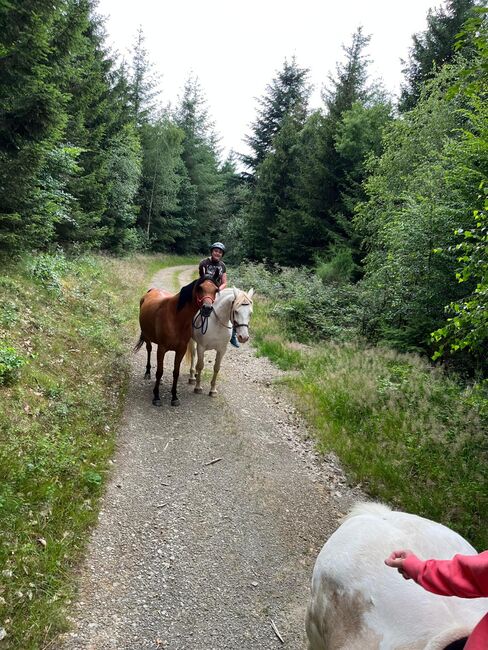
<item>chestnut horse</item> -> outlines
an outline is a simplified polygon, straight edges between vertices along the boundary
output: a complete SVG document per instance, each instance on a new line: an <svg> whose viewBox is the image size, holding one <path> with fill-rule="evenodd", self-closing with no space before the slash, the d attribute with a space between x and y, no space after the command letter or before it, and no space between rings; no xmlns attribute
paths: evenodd
<svg viewBox="0 0 488 650"><path fill-rule="evenodd" d="M150 360L152 343L157 343L157 368L155 385L153 391L154 397L152 403L157 406L161 405L159 390L160 383L163 372L163 365L165 353L169 350L175 351L171 404L175 406L179 404L177 396L177 384L179 376L181 362L186 353L192 332L192 321L198 311L205 317L209 316L213 309L213 305L218 290L217 283L217 275L211 276L207 275L187 285L176 295L166 291L152 288L142 298L140 302L140 319L141 333L140 338L133 351L138 351L146 342L147 360L145 378L149 380L151 367Z"/></svg>

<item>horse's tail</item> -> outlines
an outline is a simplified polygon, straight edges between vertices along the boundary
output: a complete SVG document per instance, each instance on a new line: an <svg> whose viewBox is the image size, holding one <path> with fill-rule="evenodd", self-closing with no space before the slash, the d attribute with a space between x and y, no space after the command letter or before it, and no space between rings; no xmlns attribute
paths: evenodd
<svg viewBox="0 0 488 650"><path fill-rule="evenodd" d="M356 502L349 513L344 517L342 521L345 521L353 517L363 515L370 515L375 516L381 518L386 518L392 511L390 507L382 503L378 502L364 502Z"/></svg>
<svg viewBox="0 0 488 650"><path fill-rule="evenodd" d="M137 343L134 347L133 349L133 353L134 353L138 352L146 341L143 335L142 330L140 336L140 337Z"/></svg>

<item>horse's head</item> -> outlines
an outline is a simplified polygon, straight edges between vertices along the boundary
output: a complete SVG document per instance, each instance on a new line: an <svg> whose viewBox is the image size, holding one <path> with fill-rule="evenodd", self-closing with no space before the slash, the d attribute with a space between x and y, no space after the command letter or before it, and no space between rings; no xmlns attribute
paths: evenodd
<svg viewBox="0 0 488 650"><path fill-rule="evenodd" d="M216 276L206 275L196 281L194 288L194 297L203 317L208 317L213 309L213 305L218 291L217 280Z"/></svg>
<svg viewBox="0 0 488 650"><path fill-rule="evenodd" d="M252 288L248 293L234 288L234 297L235 295L232 314L232 323L236 331L239 342L244 343L248 341L249 337L249 323L253 309L253 304L252 297L254 292Z"/></svg>

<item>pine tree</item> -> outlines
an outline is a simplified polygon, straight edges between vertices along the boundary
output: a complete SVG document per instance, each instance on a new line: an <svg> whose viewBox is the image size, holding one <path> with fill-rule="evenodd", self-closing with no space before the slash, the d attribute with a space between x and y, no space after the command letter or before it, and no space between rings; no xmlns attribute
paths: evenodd
<svg viewBox="0 0 488 650"><path fill-rule="evenodd" d="M139 197L141 208L138 224L144 233L144 237L154 250L167 250L174 247L175 242L188 235L189 226L181 212L178 197L181 187L184 182L181 158L183 132L171 122L167 116L163 115L156 122L143 125L141 129L143 152L143 174Z"/></svg>
<svg viewBox="0 0 488 650"><path fill-rule="evenodd" d="M299 214L307 215L307 220L314 235L310 240L308 248L308 261L318 254L325 256L328 249L338 244L357 248L351 224L355 205L362 197L361 185L366 173L365 163L370 153L379 152L381 145L381 133L383 125L389 118L391 108L383 93L375 86L367 86L369 61L363 52L371 39L359 28L354 34L350 45L344 48L345 60L338 64L335 77L330 76L328 87L323 90L326 113L315 113L307 122L303 131L300 146L300 171L295 183Z"/></svg>
<svg viewBox="0 0 488 650"><path fill-rule="evenodd" d="M102 247L120 254L128 251L137 246L137 236L135 228L137 213L135 201L138 192L141 175L141 147L139 137L133 125L129 122L123 126L119 133L111 139L107 160L107 182L106 205L101 221L101 225L104 231L104 238L102 242Z"/></svg>
<svg viewBox="0 0 488 650"><path fill-rule="evenodd" d="M67 106L69 116L65 137L66 144L80 149L79 172L68 185L68 190L76 199L70 219L62 220L57 227L59 240L63 243L80 242L89 247L105 247L119 251L124 249L126 238L125 230L134 226L137 208L134 203L140 171L140 153L139 134L134 131L134 119L130 104L130 85L125 65L117 66L105 43L105 34L103 21L95 12L94 0L74 0L67 20L76 27L80 35L66 65L68 74L62 82L64 91L69 98ZM134 240L132 232L129 239Z"/></svg>
<svg viewBox="0 0 488 650"><path fill-rule="evenodd" d="M231 151L220 170L224 198L223 205L223 217L224 229L221 238L226 244L226 259L233 264L241 262L245 257L247 252L246 247L246 208L250 203L253 189L238 170L238 158L236 153Z"/></svg>
<svg viewBox="0 0 488 650"><path fill-rule="evenodd" d="M329 85L323 88L322 97L326 107L326 112L330 120L336 123L340 120L344 112L350 109L356 101L363 103L368 99L369 91L367 84L368 75L367 69L370 62L364 52L370 41L371 37L363 34L362 27L359 27L353 35L351 45L342 47L345 57L345 62L336 64L336 76L329 75Z"/></svg>
<svg viewBox="0 0 488 650"><path fill-rule="evenodd" d="M57 37L61 35L64 16L70 4L67 0L58 0L48 3L37 0L27 0L21 3L1 3L0 11L0 247L5 248L43 246L51 240L54 216L46 223L36 217L35 203L39 199L38 182L49 153L59 143L66 120L66 99L57 82L59 68L55 62L57 58L62 62L65 58L67 43L61 38L57 44Z"/></svg>
<svg viewBox="0 0 488 650"><path fill-rule="evenodd" d="M70 190L77 200L77 209L73 211L72 219L59 225L58 230L60 241L65 242L79 241L88 246L99 247L108 230L101 222L107 203L109 173L108 169L110 137L114 135L117 129L112 128L117 115L111 100L111 80L114 64L105 47L103 22L94 12L93 0L80 0L74 5L82 28L82 38L79 48L74 52L70 65L70 75L64 88L70 98L68 105L69 119L65 136L69 144L78 147L82 150L79 161L81 172L72 182Z"/></svg>
<svg viewBox="0 0 488 650"><path fill-rule="evenodd" d="M296 208L294 182L298 171L297 144L302 124L298 118L292 114L285 118L279 131L273 141L272 150L258 168L253 199L251 203L248 218L248 252L254 259L265 259L286 264L292 264L301 262L300 238L301 230Z"/></svg>
<svg viewBox="0 0 488 650"><path fill-rule="evenodd" d="M422 87L427 80L433 78L438 70L444 65L452 61L456 51L456 35L460 32L463 25L473 14L473 9L481 4L475 0L447 0L444 7L434 10L429 10L427 17L427 30L413 36L413 44L410 49L408 61L404 62L403 72L405 76L405 82L402 86L399 108L402 112L412 109L418 102Z"/></svg>
<svg viewBox="0 0 488 650"><path fill-rule="evenodd" d="M452 300L461 305L461 299L473 289L471 282L459 284L456 279L456 229L468 230L473 228L472 209L479 206L479 187L488 167L488 151L486 144L486 85L470 99L460 89L464 83L481 76L478 65L470 71L464 58L454 63L444 67L427 86L416 106L386 130L382 156L372 161L370 175L365 186L368 200L358 207L357 223L368 251L365 263L365 277L361 285L366 307L364 322L367 333L381 337L404 349L427 347L431 332L443 324L445 318L444 307Z"/></svg>
<svg viewBox="0 0 488 650"><path fill-rule="evenodd" d="M310 87L307 82L308 69L300 68L293 57L290 64L286 59L283 67L267 87L265 95L259 99L258 117L252 125L252 134L246 137L245 140L251 150L251 154L241 155L242 161L249 170L248 176L252 177L266 156L271 150L273 140L279 131L286 116L292 113L300 120L305 120L308 100L310 93Z"/></svg>
<svg viewBox="0 0 488 650"><path fill-rule="evenodd" d="M200 251L207 250L210 240L221 235L223 198L221 178L219 174L218 141L208 114L204 97L197 79L189 78L186 82L181 100L175 115L176 124L184 132L182 158L190 186L184 184L186 196L180 197L180 202L185 202L188 210L194 198L194 210L185 213L191 227L187 250Z"/></svg>
<svg viewBox="0 0 488 650"><path fill-rule="evenodd" d="M140 26L135 38L131 67L130 84L130 104L132 108L133 118L136 124L140 126L148 122L155 113L156 99L158 95L157 87L158 83L157 77L153 72L153 67L148 58L148 54L145 45L145 39L142 28Z"/></svg>

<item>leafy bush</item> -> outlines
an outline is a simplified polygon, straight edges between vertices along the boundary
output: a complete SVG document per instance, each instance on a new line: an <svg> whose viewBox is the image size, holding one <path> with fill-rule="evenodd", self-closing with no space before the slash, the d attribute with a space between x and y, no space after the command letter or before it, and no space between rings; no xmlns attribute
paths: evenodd
<svg viewBox="0 0 488 650"><path fill-rule="evenodd" d="M9 385L13 383L17 380L20 370L28 361L13 348L13 347L0 343L0 385Z"/></svg>
<svg viewBox="0 0 488 650"><path fill-rule="evenodd" d="M2 305L0 307L0 325L10 327L16 323L19 318L18 307L14 301L7 301Z"/></svg>
<svg viewBox="0 0 488 650"><path fill-rule="evenodd" d="M339 286L333 285L325 286L317 274L307 268L289 268L276 266L269 270L262 264L244 263L233 270L231 276L233 281L245 290L252 286L259 293L269 300L271 313L284 325L289 335L299 342L307 342L314 339L331 339L342 340L354 337L359 328L361 317L359 295L356 285L344 284Z"/></svg>
<svg viewBox="0 0 488 650"><path fill-rule="evenodd" d="M476 285L473 292L459 301L452 302L445 310L453 315L448 319L445 326L433 332L432 338L441 345L433 358L440 357L448 351L452 353L468 349L478 361L486 366L486 357L485 352L488 341L488 257L487 253L488 241L488 188L484 187L484 193L483 210L474 211L475 222L472 228L465 231L461 229L456 232L460 235L464 235L464 240L455 247L457 252L462 254L457 259L462 263L462 267L456 274L457 279L461 283L476 279Z"/></svg>
<svg viewBox="0 0 488 650"><path fill-rule="evenodd" d="M63 276L67 274L70 269L70 264L61 250L53 254L46 253L37 255L32 262L28 265L28 270L31 276L41 283L44 287L52 291L57 292L61 291L61 280Z"/></svg>
<svg viewBox="0 0 488 650"><path fill-rule="evenodd" d="M328 260L317 260L316 272L324 284L340 284L349 283L353 277L357 267L353 259L352 249L342 246L336 246L331 249Z"/></svg>

